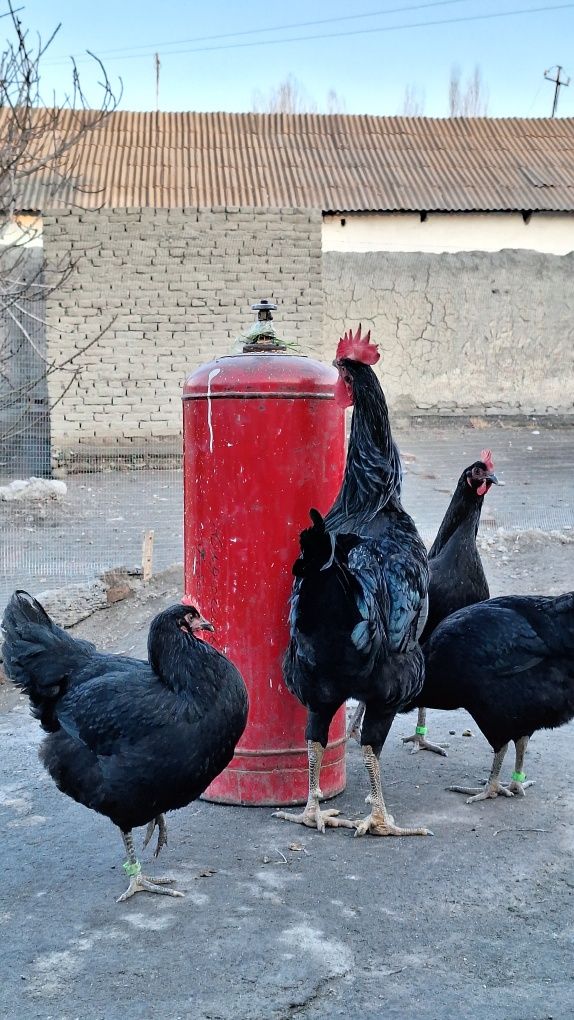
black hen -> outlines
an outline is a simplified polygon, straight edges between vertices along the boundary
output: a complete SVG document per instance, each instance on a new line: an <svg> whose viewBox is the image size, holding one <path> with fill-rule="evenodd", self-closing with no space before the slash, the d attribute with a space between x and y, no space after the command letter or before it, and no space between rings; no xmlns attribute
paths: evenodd
<svg viewBox="0 0 574 1020"><path fill-rule="evenodd" d="M478 460L464 470L459 479L455 491L428 556L430 579L428 593L429 602L427 619L420 641L424 643L443 619L459 609L488 599L490 594L476 541L484 497L492 485L498 483L490 450L483 450ZM402 739L404 743L413 742L412 753L425 749L446 756L444 749L426 739L426 708L420 708L415 734Z"/></svg>
<svg viewBox="0 0 574 1020"><path fill-rule="evenodd" d="M148 824L145 847L157 824L159 832L156 854L167 841L163 812L184 807L200 795L229 762L247 721L248 700L244 683L233 663L195 635L200 629L214 629L193 607L176 604L156 616L150 625L147 662L117 655L99 653L91 643L75 639L51 621L41 605L25 592L15 592L5 610L3 656L8 677L29 696L33 713L48 733L40 748L40 759L60 790L76 801L108 817L120 829L128 857L124 867L131 880L120 901L140 891L181 895L165 888L166 880L146 878L135 855L131 829Z"/></svg>
<svg viewBox="0 0 574 1020"><path fill-rule="evenodd" d="M379 358L376 347L360 335L360 326L357 335L347 334L339 344L335 363L340 375L335 394L343 406L354 405L353 418L345 474L340 493L324 521L316 511L312 511L313 526L301 534L301 556L292 569L295 575L290 622L291 638L283 669L287 686L308 709L309 798L302 815L277 812L278 816L323 830L326 825L356 827L356 836L369 832L380 835L426 834L426 829L400 829L388 813L383 800L378 759L394 717L423 684L423 659L416 637L428 585L427 555L413 522L400 503L401 462L391 434L386 400L372 366ZM338 818L336 811L320 812L320 768L332 716L349 697L359 698L366 706L361 741L371 786L372 813L360 823Z"/></svg>
<svg viewBox="0 0 574 1020"><path fill-rule="evenodd" d="M451 787L455 791L470 794L469 802L504 795L522 794L529 784L523 771L524 755L529 737L538 729L558 727L574 717L574 591L557 597L509 596L492 599L460 610L447 618L436 629L424 646L426 669L425 683L416 703L443 710L463 708L469 712L494 750L494 763L485 789ZM510 785L501 785L499 775L509 741L514 741L516 749L515 767Z"/></svg>

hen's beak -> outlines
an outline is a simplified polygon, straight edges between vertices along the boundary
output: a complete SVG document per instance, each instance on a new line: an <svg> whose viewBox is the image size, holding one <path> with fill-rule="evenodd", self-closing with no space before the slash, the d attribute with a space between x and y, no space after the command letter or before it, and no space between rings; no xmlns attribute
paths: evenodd
<svg viewBox="0 0 574 1020"><path fill-rule="evenodd" d="M199 618L194 618L191 623L191 628L192 632L200 630L206 630L212 632L214 632L215 629L212 623L211 623L201 616L197 617Z"/></svg>
<svg viewBox="0 0 574 1020"><path fill-rule="evenodd" d="M497 485L501 484L498 479L496 475L492 472L490 472L485 475L485 479L496 485Z"/></svg>

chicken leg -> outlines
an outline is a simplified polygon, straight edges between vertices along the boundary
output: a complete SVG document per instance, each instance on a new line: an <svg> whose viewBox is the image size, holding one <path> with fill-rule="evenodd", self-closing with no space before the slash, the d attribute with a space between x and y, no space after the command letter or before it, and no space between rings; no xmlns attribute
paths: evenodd
<svg viewBox="0 0 574 1020"><path fill-rule="evenodd" d="M321 765L324 752L324 748L319 741L308 740L309 786L308 800L303 812L298 814L294 814L280 810L273 812L273 817L301 824L311 828L315 828L320 832L325 833L326 827L340 827L353 828L354 824L349 819L339 818L340 811L336 809L320 810L319 801L323 796L319 785Z"/></svg>
<svg viewBox="0 0 574 1020"><path fill-rule="evenodd" d="M363 750L363 760L369 776L371 790L369 799L372 806L371 813L364 819L354 822L356 837L362 836L368 833L379 836L399 836L434 835L431 831L423 827L417 828L401 828L394 824L394 819L388 812L383 797L381 781L379 760L371 745L364 745Z"/></svg>
<svg viewBox="0 0 574 1020"><path fill-rule="evenodd" d="M182 897L184 893L174 890L163 888L175 880L168 878L150 878L142 874L141 865L136 856L134 846L132 832L121 832L128 859L123 866L129 877L129 887L115 902L122 902L139 892L143 891L176 897Z"/></svg>
<svg viewBox="0 0 574 1020"><path fill-rule="evenodd" d="M158 857L161 849L168 844L167 833L167 827L164 815L160 814L149 822L144 839L142 849L145 849L152 838L156 827L158 830L158 837L156 847L154 853L154 857Z"/></svg>
<svg viewBox="0 0 574 1020"><path fill-rule="evenodd" d="M447 753L443 746L432 743L426 739L427 728L426 725L426 708L420 707L418 711L418 717L414 735L402 738L403 745L412 741L413 745L411 751L411 755L421 750L427 750L438 754L447 757Z"/></svg>
<svg viewBox="0 0 574 1020"><path fill-rule="evenodd" d="M499 776L508 747L508 742L499 751L495 753L490 775L485 786L477 788L469 788L457 786L448 787L449 791L466 794L470 794L466 802L468 804L483 800L496 798L499 795L509 797L513 797L513 792L500 782Z"/></svg>
<svg viewBox="0 0 574 1020"><path fill-rule="evenodd" d="M485 787L481 788L449 787L451 791L473 795L467 799L467 804L482 800L496 798L499 794L506 797L519 796L525 796L524 791L529 787L534 785L534 781L526 781L526 777L523 771L524 758L529 738L525 736L515 742L515 768L509 784L502 784L499 779L502 764L508 748L508 743L495 754L490 775Z"/></svg>
<svg viewBox="0 0 574 1020"><path fill-rule="evenodd" d="M526 776L523 770L524 758L529 739L527 735L515 742L515 768L509 784L504 784L507 790L512 794L518 796L525 796L524 790L536 783L530 780L526 781Z"/></svg>
<svg viewBox="0 0 574 1020"><path fill-rule="evenodd" d="M365 705L363 702L359 702L352 716L347 730L346 737L347 740L353 738L360 744L361 723L365 712Z"/></svg>

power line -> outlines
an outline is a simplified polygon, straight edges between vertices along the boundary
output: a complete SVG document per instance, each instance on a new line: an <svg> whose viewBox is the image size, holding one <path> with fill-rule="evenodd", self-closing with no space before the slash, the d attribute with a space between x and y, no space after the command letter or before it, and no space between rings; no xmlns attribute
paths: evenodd
<svg viewBox="0 0 574 1020"><path fill-rule="evenodd" d="M427 2L350 15L273 26L265 28L254 28L247 30L181 39L154 43L120 47L99 51L99 56L131 54L136 51L145 50L155 51L169 46L239 37L298 28L301 28L380 16L408 11L470 2L470 0L429 0ZM52 61L70 59L62 56L52 58Z"/></svg>
<svg viewBox="0 0 574 1020"><path fill-rule="evenodd" d="M405 23L394 25L332 33L325 33L277 39L188 48L169 51L169 56L191 53L208 52L262 46L266 47L294 42L302 42L313 41L366 34L377 34L423 27L432 27L473 22L498 18L549 12L574 8L574 2L546 5L539 7L465 16L427 21ZM150 54L127 53L123 56L109 57L108 60L120 60L137 59ZM80 62L83 58L79 57L76 62Z"/></svg>

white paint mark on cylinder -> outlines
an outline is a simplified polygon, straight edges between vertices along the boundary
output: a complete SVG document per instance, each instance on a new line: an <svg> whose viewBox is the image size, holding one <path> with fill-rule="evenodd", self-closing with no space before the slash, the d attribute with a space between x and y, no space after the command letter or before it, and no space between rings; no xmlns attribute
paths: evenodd
<svg viewBox="0 0 574 1020"><path fill-rule="evenodd" d="M210 439L210 453L213 453L213 442L214 440L212 422L211 381L220 373L221 369L219 367L211 370L208 376L207 389L208 424Z"/></svg>

